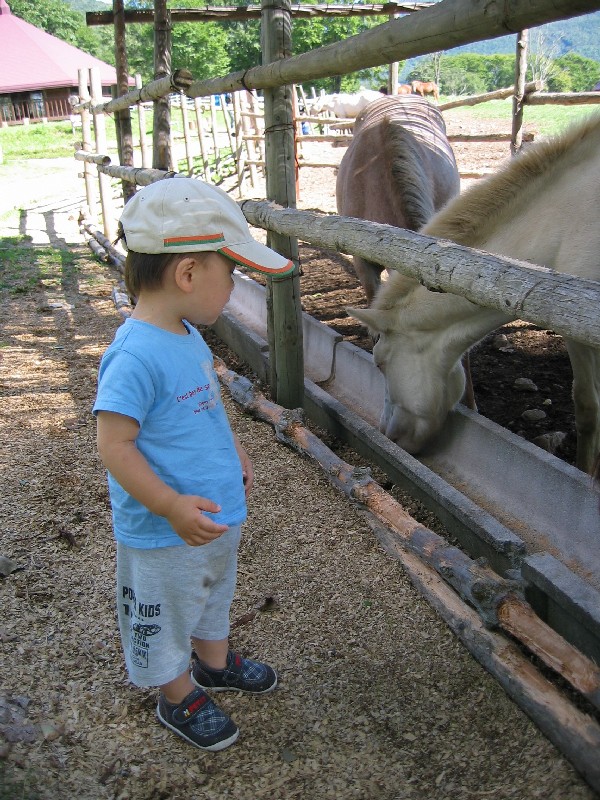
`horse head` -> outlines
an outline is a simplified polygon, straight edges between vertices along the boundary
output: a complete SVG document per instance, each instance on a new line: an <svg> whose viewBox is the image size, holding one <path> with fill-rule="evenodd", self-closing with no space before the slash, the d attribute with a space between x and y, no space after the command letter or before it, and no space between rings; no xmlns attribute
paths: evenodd
<svg viewBox="0 0 600 800"><path fill-rule="evenodd" d="M378 338L373 350L374 361L385 377L385 394L380 426L380 431L408 452L416 455L441 430L451 409L460 401L465 389L465 374L461 363L462 349L449 347L440 335L440 326L427 326L427 305L431 316L437 315L442 297L416 284L414 288L396 307L380 308L375 307L379 298L388 291L388 286L382 286L373 307L366 309L348 309L349 314L363 323ZM424 324L417 317L425 311ZM413 305L418 311L418 315L412 312ZM417 292L418 300L412 297Z"/></svg>

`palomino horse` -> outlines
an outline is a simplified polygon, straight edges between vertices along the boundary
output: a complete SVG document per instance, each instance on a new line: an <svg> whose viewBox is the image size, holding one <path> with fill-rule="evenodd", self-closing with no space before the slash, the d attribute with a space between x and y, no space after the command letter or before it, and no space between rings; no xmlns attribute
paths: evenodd
<svg viewBox="0 0 600 800"><path fill-rule="evenodd" d="M424 97L427 95L432 95L436 101L439 101L439 92L437 84L433 82L412 81L411 86L413 92Z"/></svg>
<svg viewBox="0 0 600 800"><path fill-rule="evenodd" d="M442 205L459 192L460 181L452 149L446 137L444 120L437 109L419 96L394 97L385 96L369 104L357 118L351 143L340 164L336 185L337 207L340 214L405 228L416 231L421 228ZM379 284L382 267L355 256L353 265L370 303Z"/></svg>
<svg viewBox="0 0 600 800"><path fill-rule="evenodd" d="M552 270L600 281L600 226L598 222L598 187L600 183L600 115L596 115L557 138L534 145L498 173L451 202L430 220L421 232L475 248L548 267ZM374 349L374 359L386 376L386 395L380 430L411 453L419 452L432 436L442 428L448 413L463 394L464 376L460 365L461 355L479 339L514 317L473 303L458 295L430 291L414 280L395 272L379 291L370 310L351 310L351 314L381 335ZM591 472L600 444L600 350L565 338L573 372L573 396L577 436L577 467Z"/></svg>

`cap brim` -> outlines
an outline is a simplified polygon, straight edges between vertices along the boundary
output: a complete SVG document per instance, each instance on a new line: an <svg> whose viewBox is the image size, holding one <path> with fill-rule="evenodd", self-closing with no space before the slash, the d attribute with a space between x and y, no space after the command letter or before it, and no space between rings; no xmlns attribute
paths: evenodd
<svg viewBox="0 0 600 800"><path fill-rule="evenodd" d="M254 240L237 245L221 247L218 251L242 266L270 275L287 275L292 272L295 266L293 262L257 241Z"/></svg>

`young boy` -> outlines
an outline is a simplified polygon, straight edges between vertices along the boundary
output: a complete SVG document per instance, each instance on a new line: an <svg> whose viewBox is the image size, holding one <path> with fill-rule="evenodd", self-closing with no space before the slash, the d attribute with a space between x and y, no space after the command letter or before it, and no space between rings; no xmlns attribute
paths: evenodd
<svg viewBox="0 0 600 800"><path fill-rule="evenodd" d="M275 688L278 676L270 666L247 659L228 649L229 611L234 593L240 528L246 517L246 498L252 489L253 471L249 458L230 427L221 399L211 352L194 326L213 324L228 301L234 285L232 277L236 262L268 274L288 274L294 264L253 239L238 204L221 190L192 178L174 177L146 186L128 201L120 220L128 252L125 268L126 286L136 303L132 316L121 326L101 362L96 403L99 454L107 470L117 550L117 600L119 625L129 678L137 687L159 686L158 719L177 734L202 750L219 751L238 739L237 725L203 692L232 690L265 694ZM189 665L191 645L197 657L190 675Z"/></svg>

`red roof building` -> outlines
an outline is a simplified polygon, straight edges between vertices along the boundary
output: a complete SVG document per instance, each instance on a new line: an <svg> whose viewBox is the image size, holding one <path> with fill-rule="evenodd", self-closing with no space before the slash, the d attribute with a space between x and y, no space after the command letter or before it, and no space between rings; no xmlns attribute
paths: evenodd
<svg viewBox="0 0 600 800"><path fill-rule="evenodd" d="M116 72L114 67L45 32L12 14L6 0L0 0L0 120L5 124L30 119L52 118L57 119L69 117L72 112L69 97L78 94L78 70L96 67L99 71L103 88L116 84Z"/></svg>

